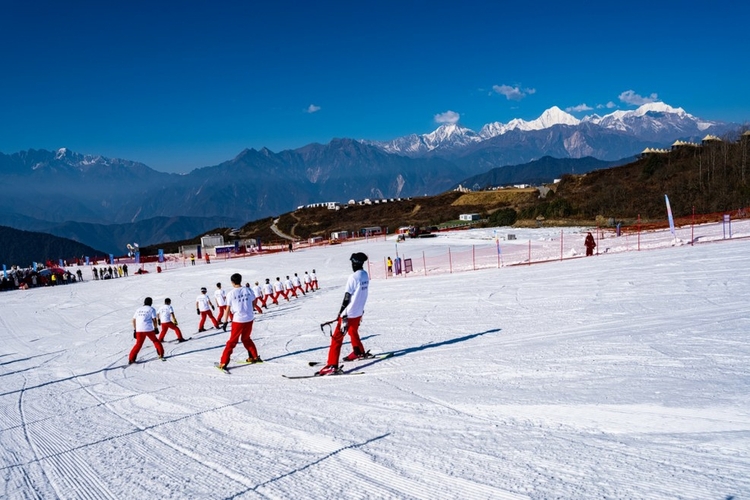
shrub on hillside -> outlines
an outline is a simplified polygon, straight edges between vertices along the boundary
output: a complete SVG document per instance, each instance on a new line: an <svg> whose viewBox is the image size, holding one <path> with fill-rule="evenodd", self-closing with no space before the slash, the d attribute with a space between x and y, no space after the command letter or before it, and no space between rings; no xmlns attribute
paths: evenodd
<svg viewBox="0 0 750 500"><path fill-rule="evenodd" d="M502 208L492 213L489 217L489 222L491 226L512 226L516 222L517 218L517 214L515 210L511 208Z"/></svg>

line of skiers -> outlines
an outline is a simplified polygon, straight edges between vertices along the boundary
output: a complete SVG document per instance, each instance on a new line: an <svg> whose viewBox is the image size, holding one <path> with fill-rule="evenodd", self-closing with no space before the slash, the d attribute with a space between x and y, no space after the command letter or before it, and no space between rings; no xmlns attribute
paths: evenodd
<svg viewBox="0 0 750 500"><path fill-rule="evenodd" d="M314 269L312 274L304 273L305 290L302 289L302 282L295 272L294 279L288 278L283 284L277 276L275 285L270 286L270 279L266 279L266 284L262 287L256 281L256 287L242 286L242 277L238 272L231 276L232 289L225 293L218 282L214 295L218 309L218 320L211 312L216 309L208 296L206 288L201 288L201 292L196 301L196 311L201 317L198 331L202 333L207 317L217 329L223 320L223 328L226 332L228 321L232 322L231 332L216 368L226 370L232 353L237 344L241 341L249 356L244 362L253 364L262 362L251 336L255 312L261 313L258 300L265 298L261 305L266 308L265 302L270 296L277 305L280 295L288 300L288 295L281 292L289 292L296 296L297 289L303 294L319 289ZM358 332L368 294L369 277L363 268L368 256L358 251L350 256L353 273L347 280L343 302L338 315L336 329L332 333L327 364L316 375L332 375L340 372L339 357L343 341L346 335L350 336L353 351L344 360L351 360L368 357L360 338ZM147 338L153 342L160 360L164 358L163 340L168 330L174 330L180 343L186 340L182 335L169 298L165 299L163 306L157 311L152 307L152 297L146 297L143 306L137 309L132 319L133 333L136 342L129 354L129 364L134 363L143 344ZM256 295L257 288L262 289Z"/></svg>

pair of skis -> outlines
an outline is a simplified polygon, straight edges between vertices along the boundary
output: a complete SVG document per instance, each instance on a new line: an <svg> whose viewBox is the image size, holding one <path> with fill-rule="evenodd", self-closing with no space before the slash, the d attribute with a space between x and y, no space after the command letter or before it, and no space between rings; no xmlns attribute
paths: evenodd
<svg viewBox="0 0 750 500"><path fill-rule="evenodd" d="M346 375L357 375L364 374L365 372L354 369L347 371L341 371L328 375L320 375L317 373L310 375L301 375L297 376L281 375L285 378L290 379L299 379L316 378ZM393 356L393 352L389 352L385 353L381 353L373 355L369 355L363 358L359 358L353 361L381 360ZM323 365L323 362L312 361L308 363L309 367Z"/></svg>

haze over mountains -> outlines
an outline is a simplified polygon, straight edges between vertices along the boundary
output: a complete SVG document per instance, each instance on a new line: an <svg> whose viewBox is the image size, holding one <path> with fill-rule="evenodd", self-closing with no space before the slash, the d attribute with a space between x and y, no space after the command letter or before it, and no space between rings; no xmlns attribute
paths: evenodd
<svg viewBox="0 0 750 500"><path fill-rule="evenodd" d="M287 212L300 205L328 201L346 202L350 199L417 196L442 192L469 178L499 167L524 164L548 156L565 159L558 168L549 160L544 162L546 182L572 169L570 160L591 157L609 162L633 156L647 147L665 147L675 140L698 140L707 133L722 135L738 125L707 121L662 103L650 103L632 111L618 111L601 117L593 115L580 120L554 106L534 120L487 124L477 133L456 123L445 123L429 134L407 136L384 142L336 138L326 145L314 144L275 153L267 149L245 149L234 158L218 165L196 169L184 175L161 173L137 162L76 153L63 148L56 151L32 150L0 155L0 178L6 194L0 199L0 224L27 230L46 231L119 254L136 237L141 245L188 238L216 227L235 226L247 221ZM500 176L512 183L525 182L524 176L539 181L540 174L517 168L520 177Z"/></svg>

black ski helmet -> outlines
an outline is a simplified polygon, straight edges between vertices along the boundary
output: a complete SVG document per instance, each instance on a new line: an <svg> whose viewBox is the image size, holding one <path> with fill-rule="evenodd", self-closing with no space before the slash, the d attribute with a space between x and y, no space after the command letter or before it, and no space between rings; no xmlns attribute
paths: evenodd
<svg viewBox="0 0 750 500"><path fill-rule="evenodd" d="M351 255L350 260L351 261L353 270L358 270L363 268L364 264L368 259L367 255L361 252L356 252Z"/></svg>

